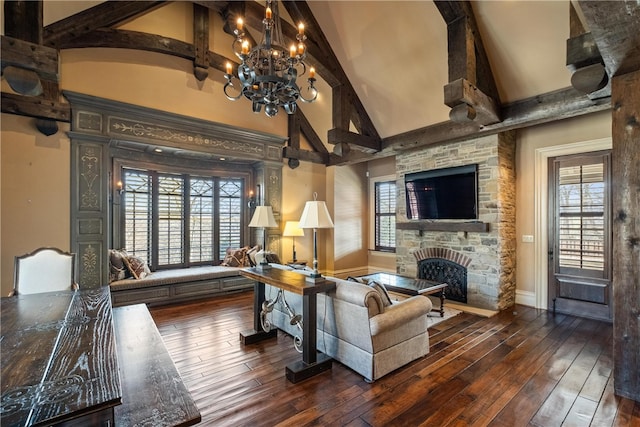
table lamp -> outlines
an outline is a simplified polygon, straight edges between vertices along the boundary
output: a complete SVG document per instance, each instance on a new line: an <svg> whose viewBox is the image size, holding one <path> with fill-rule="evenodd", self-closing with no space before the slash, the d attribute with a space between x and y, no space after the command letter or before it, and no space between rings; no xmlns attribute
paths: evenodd
<svg viewBox="0 0 640 427"><path fill-rule="evenodd" d="M306 280L312 282L316 282L322 277L318 270L317 247L317 228L333 228L334 226L330 216L325 201L317 201L317 193L314 192L314 201L307 201L300 219L299 224L300 228L313 228L313 243L314 247L313 254L313 272L308 276Z"/></svg>
<svg viewBox="0 0 640 427"><path fill-rule="evenodd" d="M267 262L266 251L267 246L266 243L266 237L267 233L266 228L273 227L279 227L274 217L271 206L257 206L248 227L263 227L263 246L264 256L257 267L262 270L266 270L271 268Z"/></svg>
<svg viewBox="0 0 640 427"><path fill-rule="evenodd" d="M292 237L292 243L293 253L292 262L295 263L297 262L296 254L295 241L295 237L304 237L304 230L299 227L299 221L287 221L284 228L283 233L283 237Z"/></svg>

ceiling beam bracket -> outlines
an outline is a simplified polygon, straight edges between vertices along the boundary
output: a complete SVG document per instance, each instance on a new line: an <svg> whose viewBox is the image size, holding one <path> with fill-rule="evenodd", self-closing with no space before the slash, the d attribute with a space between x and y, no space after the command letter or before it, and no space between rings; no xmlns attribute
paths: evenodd
<svg viewBox="0 0 640 427"><path fill-rule="evenodd" d="M462 78L452 82L444 86L444 101L447 106L451 107L450 118L452 121L461 122L473 120L482 125L487 125L496 123L500 121L500 108L492 98L485 94L477 87L467 80Z"/></svg>

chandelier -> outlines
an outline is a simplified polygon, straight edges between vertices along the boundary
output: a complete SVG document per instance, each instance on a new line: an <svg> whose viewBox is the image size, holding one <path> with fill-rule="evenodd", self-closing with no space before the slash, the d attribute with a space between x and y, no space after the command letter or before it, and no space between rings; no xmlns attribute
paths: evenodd
<svg viewBox="0 0 640 427"><path fill-rule="evenodd" d="M234 33L236 37L232 46L235 53L241 61L237 71L241 88L236 88L233 82L232 64L227 62L226 67L224 91L227 98L234 101L238 99L243 95L252 102L253 113L259 113L264 104L266 116L271 117L276 116L281 105L288 114L294 114L297 108L296 101L300 99L305 102L312 102L316 100L318 92L314 86L315 80L315 71L313 67L309 68L307 83L308 98L303 96L296 82L298 75L303 76L307 71L307 67L304 62L306 55L304 24L299 24L296 37L297 43L286 49L282 34L277 1L267 0L265 16L262 22L264 27L261 43L251 49L249 41L245 39L243 18L238 19ZM232 95L233 90L238 94Z"/></svg>

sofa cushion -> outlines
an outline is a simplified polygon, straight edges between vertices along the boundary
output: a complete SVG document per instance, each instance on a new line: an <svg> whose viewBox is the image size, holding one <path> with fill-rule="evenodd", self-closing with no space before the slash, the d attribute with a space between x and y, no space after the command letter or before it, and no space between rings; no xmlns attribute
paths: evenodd
<svg viewBox="0 0 640 427"><path fill-rule="evenodd" d="M144 278L136 279L132 277L112 282L110 286L112 290L137 289L140 288L187 282L192 282L223 278L240 276L241 267L229 267L228 266L208 266L174 269L162 270L156 271Z"/></svg>

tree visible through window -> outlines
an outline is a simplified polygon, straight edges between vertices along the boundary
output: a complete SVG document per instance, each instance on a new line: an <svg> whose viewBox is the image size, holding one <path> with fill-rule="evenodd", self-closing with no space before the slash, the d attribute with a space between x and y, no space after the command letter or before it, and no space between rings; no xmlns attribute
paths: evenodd
<svg viewBox="0 0 640 427"><path fill-rule="evenodd" d="M385 251L394 252L396 247L395 240L396 218L396 185L395 181L375 182L375 250L380 251Z"/></svg>
<svg viewBox="0 0 640 427"><path fill-rule="evenodd" d="M160 267L178 267L201 264L210 264L223 260L227 247L241 247L243 223L242 199L244 180L240 178L208 177L194 176L187 174L174 174L124 168L123 172L124 194L123 198L124 228L124 246L128 253L144 258L154 269Z"/></svg>

